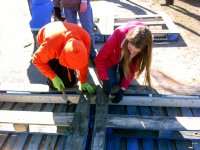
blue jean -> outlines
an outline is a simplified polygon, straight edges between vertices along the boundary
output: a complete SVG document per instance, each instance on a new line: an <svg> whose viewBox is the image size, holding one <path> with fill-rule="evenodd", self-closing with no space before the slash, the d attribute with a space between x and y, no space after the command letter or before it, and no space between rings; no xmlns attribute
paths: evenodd
<svg viewBox="0 0 200 150"><path fill-rule="evenodd" d="M119 64L117 64L108 70L109 78L111 85L113 86L117 84L118 84L117 77L117 71L119 71L120 77L119 85L121 83L122 79L124 76L123 70Z"/></svg>
<svg viewBox="0 0 200 150"><path fill-rule="evenodd" d="M90 55L90 59L94 60L94 59L96 56L97 55L95 49L95 42L93 28L93 14L92 9L90 3L88 3L86 12L82 13L81 14L79 10L75 10L70 8L64 8L64 12L66 20L66 21L71 23L78 24L77 16L77 12L78 13L80 21L80 22L82 26L89 34L91 38L91 42Z"/></svg>

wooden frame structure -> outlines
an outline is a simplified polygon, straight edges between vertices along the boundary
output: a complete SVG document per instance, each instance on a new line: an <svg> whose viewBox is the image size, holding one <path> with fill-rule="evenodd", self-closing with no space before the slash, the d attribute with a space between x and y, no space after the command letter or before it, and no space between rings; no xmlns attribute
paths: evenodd
<svg viewBox="0 0 200 150"><path fill-rule="evenodd" d="M103 18L95 18L94 21L95 23L94 28L95 38L96 42L100 43L105 42L117 27L129 21L139 21L147 25L151 31L154 37L154 42L171 41L177 41L179 38L179 34L180 34L177 29L171 18L166 14L153 14L151 15L136 15L130 18L113 18L110 16Z"/></svg>
<svg viewBox="0 0 200 150"><path fill-rule="evenodd" d="M112 104L109 100L110 98L102 92L102 88L98 87L96 96L84 95L72 95L68 94L68 96L73 102L77 104L76 111L73 113L33 112L29 111L18 111L0 110L0 131L14 133L14 132L28 134L35 133L61 135L67 135L65 147L63 148L72 149L84 149L90 135L88 133L92 134L91 146L90 148L95 150L104 149L106 143L105 139L111 135L107 135L107 129L109 129L111 134L124 137L128 136L139 137L173 139L186 139L195 140L200 139L200 130L199 126L200 122L200 117L194 117L158 116L147 116L129 115L109 114L108 111L109 106L119 106L126 105L132 112L132 109L139 106L143 107L154 106L163 106L168 107L170 111L172 108L181 107L185 108L190 107L195 109L200 107L200 96L163 96L165 95L156 96L152 94L141 96L133 96L127 91L123 101L119 104ZM34 98L34 103L58 103L65 104L65 101L62 99L61 94L46 94L42 93L38 94L6 93L0 93L0 103L7 102L32 103ZM90 106L95 104L94 124L94 128L90 128L89 124L91 116L89 114L90 110Z"/></svg>

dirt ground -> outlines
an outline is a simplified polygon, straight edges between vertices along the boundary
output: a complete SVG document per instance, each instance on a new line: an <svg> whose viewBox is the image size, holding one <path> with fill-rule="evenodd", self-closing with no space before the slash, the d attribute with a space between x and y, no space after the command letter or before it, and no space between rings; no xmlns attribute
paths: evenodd
<svg viewBox="0 0 200 150"><path fill-rule="evenodd" d="M132 13L139 12L142 14L149 14L145 12L151 11L155 13L163 12L169 15L172 19L180 33L180 37L179 41L170 43L165 45L154 46L153 53L152 69L151 73L153 86L160 94L196 94L200 95L200 50L199 46L200 40L200 0L175 0L174 5L168 6L162 5L166 2L163 0L132 0L133 5L127 4L127 1L123 0L105 0L102 4L106 11L102 11L102 7L99 6L98 1L91 2L92 4L94 16L102 15L103 12L107 14L111 12L120 14L121 15L127 15L130 17L128 10ZM5 1L4 5L0 6L1 14L0 12L0 17L3 18L0 24L0 40L1 44L0 51L0 89L2 90L5 84L13 83L16 84L20 83L25 84L46 84L46 80L30 62L34 49L34 40L28 24L31 18L27 1L25 0L18 0L18 2L14 4L9 1ZM138 80L142 85L143 79L139 78ZM97 44L97 50L102 46ZM101 12L100 14L95 7L95 5ZM141 10L146 8L150 11ZM7 6L9 6L9 11L7 11ZM7 12L6 17L3 12Z"/></svg>
<svg viewBox="0 0 200 150"><path fill-rule="evenodd" d="M166 93L170 93L193 94L200 94L200 87L199 89L200 82L200 50L199 46L200 40L200 0L175 0L174 5L166 6L164 5L165 1L163 0L152 0L150 7L157 12L162 11L166 13L170 16L177 27L180 33L182 39L185 43L185 46L176 46L172 48L158 48L158 51L154 53L154 59L152 67L152 76L157 83L162 83L157 86L162 87Z"/></svg>

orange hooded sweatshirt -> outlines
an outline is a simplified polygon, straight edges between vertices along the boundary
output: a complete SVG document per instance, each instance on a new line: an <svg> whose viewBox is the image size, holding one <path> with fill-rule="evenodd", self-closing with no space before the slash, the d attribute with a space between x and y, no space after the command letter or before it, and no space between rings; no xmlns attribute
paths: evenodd
<svg viewBox="0 0 200 150"><path fill-rule="evenodd" d="M88 70L88 63L91 40L89 34L82 28L75 24L67 23L68 22L63 22L57 21L59 22L54 22L48 24L42 28L40 30L37 37L37 41L40 46L33 56L33 60L32 61L33 63L39 70L43 75L52 80L56 75L47 63L48 63L49 60L54 59L58 59L60 64L68 68L72 69L77 70L78 74L78 77L81 83L83 83L87 82Z"/></svg>

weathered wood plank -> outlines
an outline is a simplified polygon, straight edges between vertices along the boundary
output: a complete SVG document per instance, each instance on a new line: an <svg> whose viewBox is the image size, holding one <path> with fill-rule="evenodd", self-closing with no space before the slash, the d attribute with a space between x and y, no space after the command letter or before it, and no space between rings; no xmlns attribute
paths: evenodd
<svg viewBox="0 0 200 150"><path fill-rule="evenodd" d="M113 104L110 100L109 103L111 105L123 105L142 106L156 106L175 107L200 107L200 96L189 96L179 95L172 96L174 95L169 96L165 95L149 95L139 96L132 94L128 95L130 96L125 95L122 101L117 104ZM36 103L66 103L63 99L61 94L15 94L1 93L0 96L0 101L15 102L19 102L32 103L33 101ZM79 96L76 94L68 94L68 98L73 102L71 103L77 104L78 102ZM91 98L91 104L95 104L96 95Z"/></svg>
<svg viewBox="0 0 200 150"><path fill-rule="evenodd" d="M89 117L90 105L91 96L89 95L81 94L79 101L76 108L75 114L73 120L73 121L70 128L71 132L69 134L65 145L65 149L71 149L80 150L85 149L86 143L87 142L88 130Z"/></svg>
<svg viewBox="0 0 200 150"><path fill-rule="evenodd" d="M130 21L134 21L147 22L151 22L156 21L154 22L159 21L163 21L162 16L157 16L159 15L156 16L155 14L155 17L147 15L140 15L136 16L134 18L134 16L130 18L124 18L126 17L122 18L115 18L114 21L116 23L126 23Z"/></svg>
<svg viewBox="0 0 200 150"><path fill-rule="evenodd" d="M42 142L42 138L45 136L42 134L33 134L31 137L31 138L27 146L27 149L39 149L40 143ZM45 111L49 112L53 111L54 105L50 104L45 104L45 107L40 110L43 112L47 112Z"/></svg>
<svg viewBox="0 0 200 150"><path fill-rule="evenodd" d="M155 96L151 96L152 95L148 96L124 96L122 101L117 104L120 105L125 105L142 106L157 106L174 107L200 107L200 97L198 96L172 96L161 95Z"/></svg>
<svg viewBox="0 0 200 150"><path fill-rule="evenodd" d="M192 140L192 145L194 149L195 150L200 150L200 140ZM191 110L194 117L200 117L200 108L191 108L193 109L189 109Z"/></svg>
<svg viewBox="0 0 200 150"><path fill-rule="evenodd" d="M28 138L29 135L30 137L30 134L28 133L21 133L17 134L17 139L14 145L12 146L15 147L16 150L19 150L23 149L24 146ZM42 105L43 104L36 104L32 103L34 104L29 103L31 104L26 104L24 111L29 111L27 110L35 111L39 111L41 109Z"/></svg>
<svg viewBox="0 0 200 150"><path fill-rule="evenodd" d="M185 139L195 140L200 139L200 131L162 131L146 130L128 129L129 130L117 129L113 129L113 130L112 134L116 136L123 137L139 138L156 139L160 139L177 140L187 140Z"/></svg>
<svg viewBox="0 0 200 150"><path fill-rule="evenodd" d="M94 150L104 150L105 146L105 136L106 126L107 120L108 106L109 97L106 95L104 93L100 87L97 87L96 107L95 118L95 123L94 128L92 141L91 148Z"/></svg>
<svg viewBox="0 0 200 150"><path fill-rule="evenodd" d="M51 150L55 149L57 141L58 141L59 135L60 134L55 134L57 135L47 135L40 145L40 149L47 150ZM54 112L66 112L66 111L68 107L66 105L60 104L56 104L54 108ZM63 131L62 133L64 133Z"/></svg>
<svg viewBox="0 0 200 150"><path fill-rule="evenodd" d="M107 123L107 127L115 128L128 129L133 128L131 129L150 130L164 130L177 131L200 130L199 123L200 125L200 117L172 117L154 116L136 116L118 115L108 115Z"/></svg>
<svg viewBox="0 0 200 150"><path fill-rule="evenodd" d="M177 33L178 33L178 30L176 26L173 22L170 16L165 13L161 13L164 23L165 22L168 29Z"/></svg>
<svg viewBox="0 0 200 150"><path fill-rule="evenodd" d="M175 138L171 136L170 137L168 133L172 131L167 132L169 131L160 131L162 130L158 131L158 141L157 139L158 149L161 150L166 150L172 147L172 143L168 140L159 140L163 138L167 139L171 139ZM164 116L163 109L162 107L151 107L152 112L153 116ZM171 133L170 135L172 135ZM168 134L165 134L166 133Z"/></svg>
<svg viewBox="0 0 200 150"><path fill-rule="evenodd" d="M8 137L9 134L7 133L1 133L0 136L0 149L1 149L4 143Z"/></svg>
<svg viewBox="0 0 200 150"><path fill-rule="evenodd" d="M0 136L0 149L1 149L4 143L8 137L9 134L7 133L1 133ZM1 108L1 110L7 110L11 109L14 105L14 103L4 103L4 104ZM1 124L0 126L1 128Z"/></svg>
<svg viewBox="0 0 200 150"><path fill-rule="evenodd" d="M131 149L139 150L139 142L137 138L134 138L130 137L128 138L127 139L127 150L133 150ZM136 106L127 106L127 115L136 115L137 111L136 113Z"/></svg>
<svg viewBox="0 0 200 150"><path fill-rule="evenodd" d="M156 26L161 25L159 26L164 25L165 25L165 22L163 21L155 21L149 22L151 21L145 22L147 21L142 21L140 22L144 23L148 26ZM119 26L123 24L124 23L118 22L117 23L116 21L115 26ZM133 21L133 20L132 19L132 21Z"/></svg>
<svg viewBox="0 0 200 150"><path fill-rule="evenodd" d="M69 122L70 123L71 123L74 116L74 114L72 113L62 113L44 112L24 111L14 111L0 110L0 122L3 123L20 124L27 124L44 125L49 125L66 126L70 126Z"/></svg>
<svg viewBox="0 0 200 150"><path fill-rule="evenodd" d="M12 149L14 144L15 144L15 143L17 139L17 134L13 133L9 134L9 135L4 144L2 148L0 149L6 149L4 150L8 149ZM16 103L13 108L13 110L23 110L25 108L26 104L24 103Z"/></svg>
<svg viewBox="0 0 200 150"><path fill-rule="evenodd" d="M66 101L62 98L62 94L28 94L18 93L20 94L14 93L0 93L0 101L5 102L17 102L34 103L32 102L37 103L66 103ZM74 103L78 103L79 95L75 94L67 94L68 98Z"/></svg>
<svg viewBox="0 0 200 150"><path fill-rule="evenodd" d="M146 150L152 149L153 150L154 148L154 144L152 139L148 138L144 138L143 140L142 138L143 144L143 149ZM139 107L140 109L140 114L142 117L145 116L151 116L152 115L150 109L150 107L144 106L143 107Z"/></svg>
<svg viewBox="0 0 200 150"><path fill-rule="evenodd" d="M166 110L167 108L167 113L169 117L171 117L182 116L181 111L180 113L179 108L175 108L167 107ZM175 143L177 150L182 150L190 148L187 146L192 144L191 143L191 142L186 141L183 143L179 141L181 140L175 140ZM187 123L191 123L193 122L189 122Z"/></svg>

